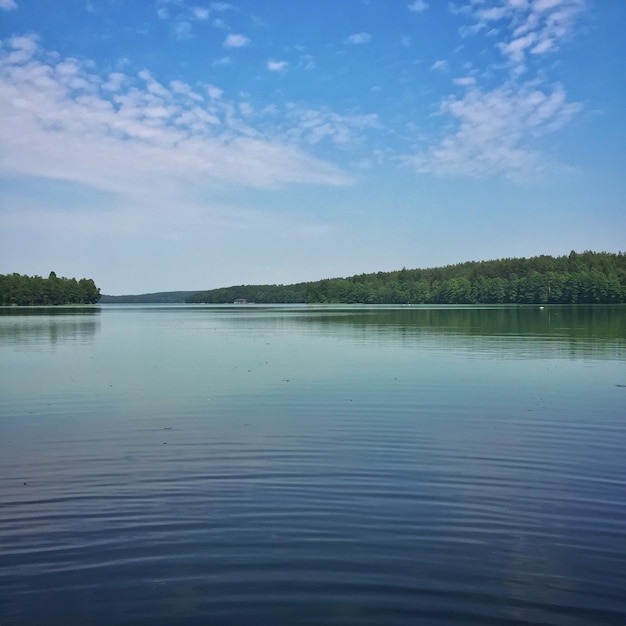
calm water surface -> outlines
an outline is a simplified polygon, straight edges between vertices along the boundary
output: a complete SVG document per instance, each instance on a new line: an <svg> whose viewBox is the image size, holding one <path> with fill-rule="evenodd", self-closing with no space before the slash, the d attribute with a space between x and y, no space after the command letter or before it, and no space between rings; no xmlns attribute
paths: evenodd
<svg viewBox="0 0 626 626"><path fill-rule="evenodd" d="M626 624L626 308L265 307L109 306L89 309L0 309L0 624L499 624Z"/></svg>

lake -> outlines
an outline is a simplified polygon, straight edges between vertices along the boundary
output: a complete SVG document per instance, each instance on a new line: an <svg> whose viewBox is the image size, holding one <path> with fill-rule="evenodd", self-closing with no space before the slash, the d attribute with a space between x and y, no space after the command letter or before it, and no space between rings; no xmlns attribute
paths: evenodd
<svg viewBox="0 0 626 626"><path fill-rule="evenodd" d="M104 305L100 307L0 309L0 624L225 624L626 625L626 307L578 307L140 306Z"/></svg>

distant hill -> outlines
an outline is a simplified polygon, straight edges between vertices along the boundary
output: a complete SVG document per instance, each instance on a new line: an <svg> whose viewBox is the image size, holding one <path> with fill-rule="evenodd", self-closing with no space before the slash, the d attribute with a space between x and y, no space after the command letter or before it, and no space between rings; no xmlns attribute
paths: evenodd
<svg viewBox="0 0 626 626"><path fill-rule="evenodd" d="M159 292L135 295L122 295L118 296L106 295L101 295L100 303L116 303L120 304L127 303L179 303L185 303L186 299L194 295L197 291L173 291L169 292Z"/></svg>

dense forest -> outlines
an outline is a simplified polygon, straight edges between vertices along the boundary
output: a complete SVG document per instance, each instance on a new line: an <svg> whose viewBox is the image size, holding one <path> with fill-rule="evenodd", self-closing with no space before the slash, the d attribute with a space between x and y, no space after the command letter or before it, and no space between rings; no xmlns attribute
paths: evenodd
<svg viewBox="0 0 626 626"><path fill-rule="evenodd" d="M186 299L197 292L195 291L174 291L170 292L157 292L134 295L122 295L116 296L102 294L100 302L106 304L116 303L119 304L142 303L158 303L167 304L184 303Z"/></svg>
<svg viewBox="0 0 626 626"><path fill-rule="evenodd" d="M577 253L572 251L569 255L558 257L544 255L530 258L509 258L489 261L469 262L437 268L393 271L285 285L241 285L199 292L187 298L186 303L232 303L237 300L259 303L353 303L376 304L490 304L494 303L543 304L626 303L626 253L589 252Z"/></svg>
<svg viewBox="0 0 626 626"><path fill-rule="evenodd" d="M100 290L91 279L82 278L78 281L74 278L57 277L55 273L51 272L47 279L36 275L32 277L15 273L6 275L0 275L0 305L5 306L61 305L70 304L96 304L100 298Z"/></svg>

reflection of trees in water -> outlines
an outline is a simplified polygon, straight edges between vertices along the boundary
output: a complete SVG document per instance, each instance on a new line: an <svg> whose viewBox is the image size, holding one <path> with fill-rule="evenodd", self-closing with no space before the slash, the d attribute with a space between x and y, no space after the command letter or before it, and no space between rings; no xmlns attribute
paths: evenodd
<svg viewBox="0 0 626 626"><path fill-rule="evenodd" d="M0 309L0 343L7 345L14 344L18 345L40 343L46 343L55 344L60 341L65 342L69 341L86 342L93 340L100 328L100 308L63 309L40 308L27 310Z"/></svg>
<svg viewBox="0 0 626 626"><path fill-rule="evenodd" d="M445 342L448 349L453 342L457 349L470 351L478 356L495 352L514 358L539 357L543 352L546 357L595 357L626 358L626 306L604 306L500 307L494 308L472 307L404 307L400 309L318 309L295 316L294 321L320 327L324 333L355 336L362 341L381 340L427 346Z"/></svg>

